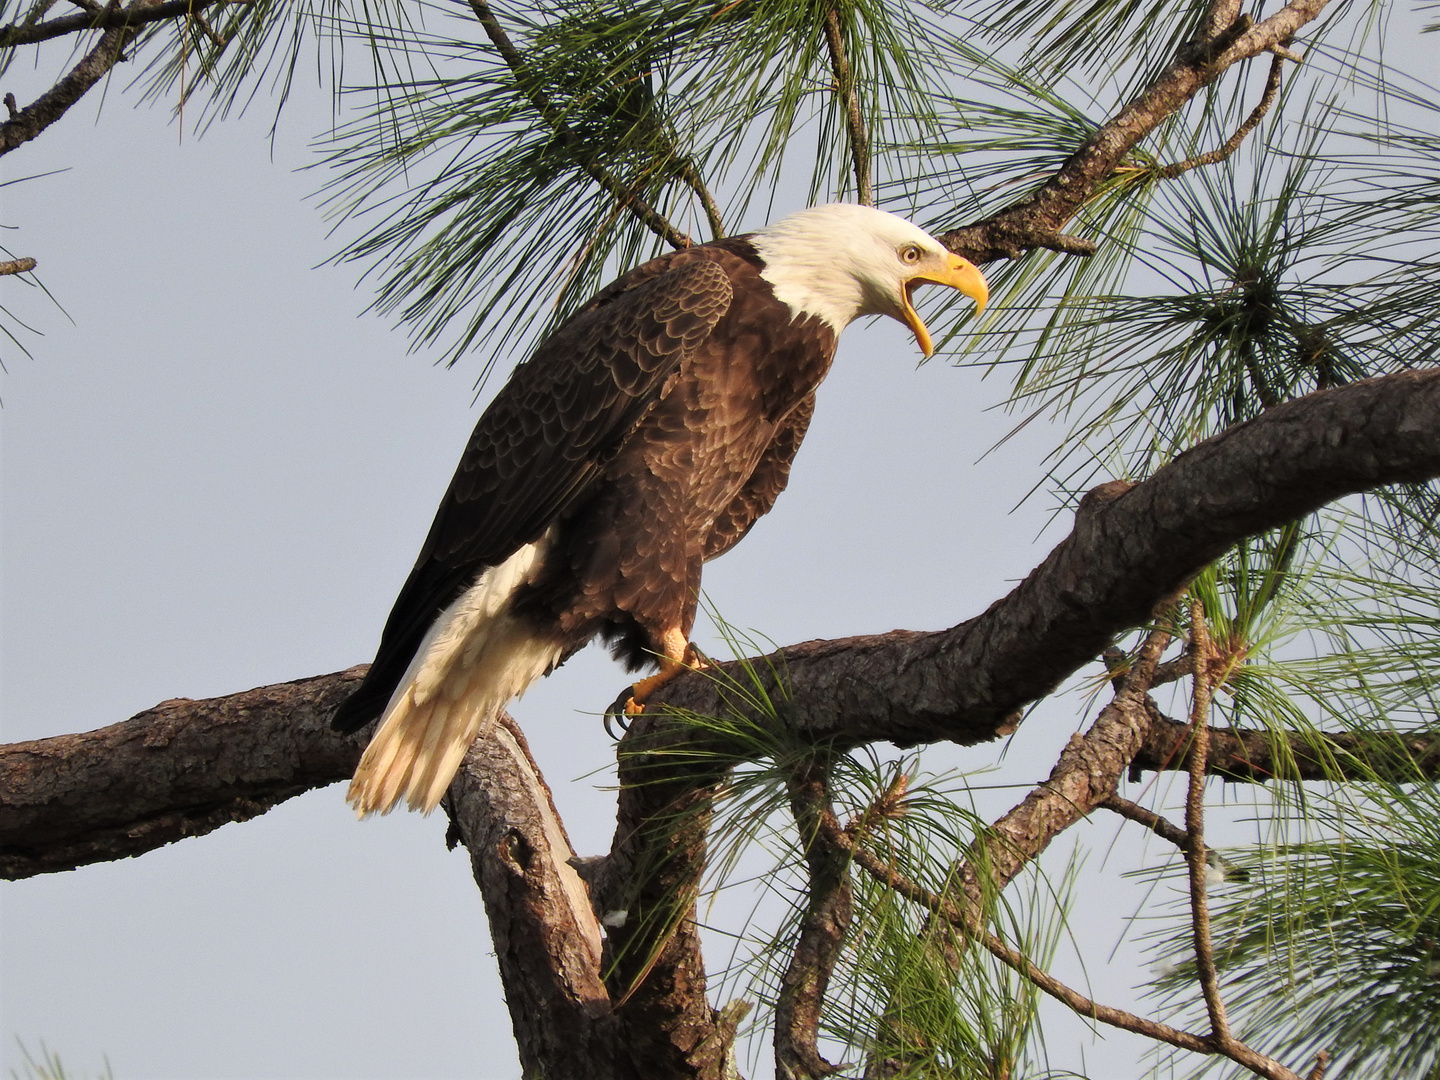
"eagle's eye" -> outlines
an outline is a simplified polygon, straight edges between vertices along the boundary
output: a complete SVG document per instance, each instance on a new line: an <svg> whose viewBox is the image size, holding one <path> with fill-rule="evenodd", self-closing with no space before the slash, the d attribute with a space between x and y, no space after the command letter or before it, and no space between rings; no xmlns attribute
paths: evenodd
<svg viewBox="0 0 1440 1080"><path fill-rule="evenodd" d="M919 262L924 255L920 247L916 245L907 245L900 250L900 256L903 261L908 264L914 264Z"/></svg>

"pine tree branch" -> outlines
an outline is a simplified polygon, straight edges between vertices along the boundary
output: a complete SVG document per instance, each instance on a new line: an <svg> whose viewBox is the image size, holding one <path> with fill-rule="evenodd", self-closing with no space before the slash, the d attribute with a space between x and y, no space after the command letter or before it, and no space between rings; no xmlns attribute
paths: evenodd
<svg viewBox="0 0 1440 1080"><path fill-rule="evenodd" d="M833 4L827 8L824 21L824 33L841 114L844 119L856 183L857 201L866 206L874 206L869 143L864 117L851 68L848 62L838 8Z"/></svg>
<svg viewBox="0 0 1440 1080"><path fill-rule="evenodd" d="M1022 801L990 826L954 874L961 900L977 913L984 910L986 896L995 896L1058 836L1114 794L1124 773L1141 746L1153 718L1148 693L1156 663L1171 639L1170 629L1162 627L1150 632L1119 692L1083 736L1073 735L1045 782L1037 786Z"/></svg>
<svg viewBox="0 0 1440 1080"><path fill-rule="evenodd" d="M1326 733L1294 733L1227 728L1210 729L1207 774L1238 782L1300 781L1413 783L1440 782L1440 731L1424 730L1405 733L1385 731ZM1188 725L1157 713L1154 722L1130 769L1132 781L1145 771L1189 770L1191 758Z"/></svg>
<svg viewBox="0 0 1440 1080"><path fill-rule="evenodd" d="M1155 172L1161 179L1172 179L1195 168L1215 164L1228 158L1237 150L1244 140L1260 123L1271 108L1281 86L1285 56L1276 53L1273 57L1261 99L1244 123L1218 148L1160 168Z"/></svg>
<svg viewBox="0 0 1440 1080"><path fill-rule="evenodd" d="M148 24L197 14L204 9L222 3L248 4L254 0L167 0L143 8L111 6L93 8L47 21L32 24L29 19L0 28L0 49L14 48L41 42L63 36L92 30L137 29Z"/></svg>
<svg viewBox="0 0 1440 1080"><path fill-rule="evenodd" d="M1094 253L1094 242L1064 234L1063 228L1121 166L1126 156L1161 124L1187 104L1196 93L1237 63L1284 46L1325 8L1327 0L1295 0L1257 24L1238 12L1237 3L1213 4L1203 25L1202 39L1184 44L1169 64L1140 93L1097 130L1047 181L1026 197L980 221L942 234L938 238L952 251L976 263L1019 257L1036 247L1080 255ZM1224 21L1233 10L1238 13L1229 22Z"/></svg>
<svg viewBox="0 0 1440 1080"><path fill-rule="evenodd" d="M1182 851L1188 850L1189 837L1186 831L1159 814L1130 800L1112 794L1099 802L1099 806L1119 814L1144 826Z"/></svg>
<svg viewBox="0 0 1440 1080"><path fill-rule="evenodd" d="M1201 601L1192 597L1190 603L1190 648L1194 670L1192 707L1190 727L1193 751L1187 789L1186 807L1187 861L1193 938L1199 982L1211 1025L1211 1037L1219 1046L1227 1047L1232 1041L1213 953L1206 881L1207 855L1204 837L1204 799L1212 691L1210 673L1214 652Z"/></svg>
<svg viewBox="0 0 1440 1080"><path fill-rule="evenodd" d="M186 837L202 835L228 822L247 820L291 797L350 775L369 736L339 736L329 730L329 717L360 683L365 666L337 673L264 687L216 699L167 701L128 720L96 731L0 746L0 877L14 879L137 855Z"/></svg>
<svg viewBox="0 0 1440 1080"><path fill-rule="evenodd" d="M777 1076L803 1080L831 1075L838 1069L819 1054L818 1041L821 1017L827 988L853 915L853 901L848 858L822 839L822 830L838 826L830 801L828 779L829 769L824 754L820 754L795 770L789 782L791 807L804 850L808 876L806 906L795 948L781 982L775 1007L774 1048Z"/></svg>
<svg viewBox="0 0 1440 1080"><path fill-rule="evenodd" d="M572 866L573 852L548 788L519 728L507 714L472 745L445 802L455 837L466 845L483 898L524 1075L580 1078L614 1075L610 1067L619 1053L618 1028L602 975L602 942L599 922L592 910L587 887Z"/></svg>
<svg viewBox="0 0 1440 1080"><path fill-rule="evenodd" d="M125 59L124 51L142 28L144 14L159 7L158 0L136 0L122 10L117 0L112 0L105 17L119 20L106 29L94 47L59 81L48 91L0 125L0 156L35 138L56 121L117 63Z"/></svg>
<svg viewBox="0 0 1440 1080"><path fill-rule="evenodd" d="M578 167L654 233L677 250L692 246L691 238L678 230L631 186L625 184L607 170L588 153L583 142L570 127L529 68L521 54L498 21L486 0L469 0L470 7L497 51L510 69L519 87Z"/></svg>
<svg viewBox="0 0 1440 1080"><path fill-rule="evenodd" d="M600 911L625 913L611 929L606 942L607 983L616 1005L620 1040L634 1059L636 1074L717 1079L733 1051L719 1014L707 1005L705 967L697 928L695 902L708 855L707 838L714 800L729 768L715 761L697 761L691 768L666 755L651 755L653 721L641 716L621 742L618 772L619 791L615 839L599 879L592 882L592 894Z"/></svg>
<svg viewBox="0 0 1440 1080"><path fill-rule="evenodd" d="M1347 494L1397 482L1422 481L1440 473L1440 369L1405 372L1322 391L1277 406L1194 447L1136 486L1116 481L1089 492L1077 509L1074 529L1022 583L978 617L934 633L904 632L791 645L744 671L728 665L678 678L653 699L703 715L721 715L733 707L753 723L767 723L760 711L726 701L723 676L758 679L771 700L787 700L787 721L807 739L847 747L882 739L905 745L941 740L967 745L1009 733L1022 709L1099 655L1120 631L1147 623L1158 600L1180 593L1193 576L1241 538L1281 526Z"/></svg>
<svg viewBox="0 0 1440 1080"><path fill-rule="evenodd" d="M1113 637L1147 621L1153 608L1237 540L1294 519L1344 494L1440 474L1440 370L1409 372L1345 386L1286 403L1193 449L1141 484L1103 489L1083 503L1074 532L1009 595L976 618L935 634L908 631L795 645L751 666L776 701L784 701L790 736L844 748L882 739L902 744L946 740L969 745L1013 731L1016 711L1098 656ZM0 875L17 877L127 856L257 813L292 794L349 777L360 745L327 730L328 716L364 673L360 668L209 701L173 702L101 731L0 747ZM1326 736L1318 749L1294 735L1289 751L1302 778L1365 779L1381 768L1419 769L1415 779L1440 777L1440 736L1395 737L1392 756L1384 736ZM1291 776L1259 733L1213 733L1210 771L1252 781ZM725 665L677 679L659 698L706 715L744 714L763 726L770 718L724 696ZM696 784L719 783L718 775L685 778L668 789L624 791L617 846L644 846L636 828ZM1187 737L1148 703L1149 727L1133 769L1173 768ZM647 715L631 732L649 731L656 750L703 744L692 729ZM646 780L637 758L625 782ZM713 753L735 752L724 740L713 739ZM783 688L766 672L785 671Z"/></svg>
<svg viewBox="0 0 1440 1080"><path fill-rule="evenodd" d="M1158 1042L1209 1055L1224 1056L1271 1080L1299 1080L1299 1076L1278 1062L1233 1039L1223 1046L1215 1040L1094 1001L1043 970L986 928L973 905L962 906L913 882L849 835L828 826L822 831L825 838L877 881L954 926L966 939L977 942L1004 964L1079 1015L1120 1029L1140 1034Z"/></svg>

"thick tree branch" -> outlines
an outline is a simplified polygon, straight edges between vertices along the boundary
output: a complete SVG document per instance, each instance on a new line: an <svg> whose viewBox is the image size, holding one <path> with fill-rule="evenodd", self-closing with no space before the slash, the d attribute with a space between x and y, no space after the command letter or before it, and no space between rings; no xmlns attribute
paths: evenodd
<svg viewBox="0 0 1440 1080"><path fill-rule="evenodd" d="M1243 14L1224 24L1223 18L1239 5L1214 4L1200 40L1186 44L1149 85L1105 123L1041 186L1024 198L981 221L941 234L939 239L953 251L977 263L1017 257L1037 247L1079 254L1093 253L1093 243L1063 234L1062 229L1098 191L1136 146L1199 91L1233 65L1284 46L1325 8L1326 0L1295 0L1255 25Z"/></svg>
<svg viewBox="0 0 1440 1080"><path fill-rule="evenodd" d="M979 617L938 633L899 632L791 646L751 667L779 703L791 737L851 746L874 740L981 742L1009 730L1016 711L1098 656L1111 638L1147 620L1153 607L1239 538L1286 522L1343 495L1398 481L1416 481L1440 474L1440 371L1404 373L1318 393L1280 406L1197 447L1134 488L1117 485L1087 499L1073 532L1021 585ZM358 759L359 743L329 733L324 722L365 670L361 668L205 702L173 702L102 731L0 747L0 872L15 877L131 855L260 811L292 793L347 778ZM736 712L764 725L770 719L726 695L722 677L736 677L737 664L679 678L661 697L705 714ZM1214 733L1211 770L1245 779L1286 777L1261 735ZM654 784L622 797L621 843L636 842L635 825L685 792L686 783L664 793ZM1157 713L1135 768L1175 768L1185 738ZM1380 737L1333 736L1339 777L1364 777L1360 763L1387 761ZM1431 776L1440 775L1440 738L1427 735L1398 740L1396 748ZM652 731L657 750L699 742L695 731L647 716L635 729ZM1325 753L1306 754L1297 738L1294 759L1306 778L1327 778ZM713 767L693 783L719 782ZM769 669L785 672L783 693Z"/></svg>
<svg viewBox="0 0 1440 1080"><path fill-rule="evenodd" d="M1241 538L1284 524L1343 496L1391 483L1423 481L1440 474L1440 369L1402 373L1328 390L1284 403L1189 450L1139 485L1112 482L1093 491L1080 503L1073 531L1019 586L980 615L945 632L902 632L791 645L744 670L735 663L679 678L655 698L706 716L733 711L763 725L766 717L726 690L727 677L744 686L751 675L782 708L789 730L806 740L848 747L882 739L904 745L940 740L971 745L1012 731L1019 710L1050 692L1079 667L1097 657L1117 634L1147 622L1157 602L1177 594L1195 574Z"/></svg>
<svg viewBox="0 0 1440 1080"><path fill-rule="evenodd" d="M445 802L456 831L469 852L476 881L481 889L525 1076L613 1077L617 1027L602 976L602 943L599 923L591 909L587 887L571 865L572 851L549 791L519 729L507 715L472 746Z"/></svg>
<svg viewBox="0 0 1440 1080"><path fill-rule="evenodd" d="M653 718L640 717L621 745L618 775L620 787L615 840L602 870L590 886L599 909L619 914L605 943L608 985L617 1005L621 1043L630 1051L639 1075L720 1080L732 1052L733 1027L729 1031L707 1001L705 968L696 920L695 901L707 855L707 837L714 798L728 771L723 763L696 759L692 768L678 758L650 754Z"/></svg>
<svg viewBox="0 0 1440 1080"><path fill-rule="evenodd" d="M0 876L13 879L141 854L187 836L201 835L226 823L255 817L286 799L350 775L365 745L362 736L339 736L329 730L330 715L357 686L366 669L358 666L338 673L264 687L212 700L171 699L124 722L91 732L0 746Z"/></svg>

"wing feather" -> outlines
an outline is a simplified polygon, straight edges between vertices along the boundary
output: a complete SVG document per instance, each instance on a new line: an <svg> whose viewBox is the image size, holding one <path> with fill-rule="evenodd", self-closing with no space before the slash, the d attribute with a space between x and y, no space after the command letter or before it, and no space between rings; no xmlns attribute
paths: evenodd
<svg viewBox="0 0 1440 1080"><path fill-rule="evenodd" d="M703 558L708 561L725 553L743 538L758 519L768 513L787 484L792 463L811 421L815 404L815 393L813 389L785 419L764 452L751 475L727 508L716 519L707 538Z"/></svg>
<svg viewBox="0 0 1440 1080"><path fill-rule="evenodd" d="M687 358L702 346L730 306L733 291L728 274L711 253L700 247L653 260L616 281L546 339L512 375L476 425L414 567L388 618L377 657L362 685L332 721L338 730L356 730L383 710L432 621L487 568L498 564L523 545L537 541L552 522L586 491L644 417L661 398Z"/></svg>

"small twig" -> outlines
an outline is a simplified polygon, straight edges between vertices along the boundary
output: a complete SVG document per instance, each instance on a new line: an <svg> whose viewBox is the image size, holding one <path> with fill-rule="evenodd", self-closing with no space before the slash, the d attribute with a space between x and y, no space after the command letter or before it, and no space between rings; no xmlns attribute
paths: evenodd
<svg viewBox="0 0 1440 1080"><path fill-rule="evenodd" d="M687 157L683 159L677 174L681 180L687 184L699 199L704 210L713 240L723 238L726 234L722 216L718 205L692 160Z"/></svg>
<svg viewBox="0 0 1440 1080"><path fill-rule="evenodd" d="M192 21L197 24L216 47L217 49L222 50L226 48L229 39L219 34L198 10L191 15Z"/></svg>
<svg viewBox="0 0 1440 1080"><path fill-rule="evenodd" d="M1098 805L1145 826L1159 836L1172 843L1183 852L1189 849L1189 835L1185 830L1175 825L1165 817L1134 802L1117 795L1111 795Z"/></svg>
<svg viewBox="0 0 1440 1080"><path fill-rule="evenodd" d="M1186 807L1187 856L1194 942L1200 985L1212 1026L1213 1037L1223 1046L1232 1041L1214 960L1206 888L1206 847L1204 839L1204 797L1209 745L1209 717L1211 702L1210 662L1213 649L1201 602L1193 597L1190 604L1191 648L1195 672L1191 727L1190 763Z"/></svg>
<svg viewBox="0 0 1440 1080"><path fill-rule="evenodd" d="M1297 64L1304 64L1304 57L1281 44L1274 44L1268 47L1268 51L1272 53L1276 56L1290 61Z"/></svg>
<svg viewBox="0 0 1440 1080"><path fill-rule="evenodd" d="M585 150L583 142L569 126L529 70L522 56L496 18L486 0L469 0L471 8L494 46L511 70L517 84L580 168L648 228L678 251L692 246L691 238L678 230L631 187L626 185L593 160Z"/></svg>
<svg viewBox="0 0 1440 1080"><path fill-rule="evenodd" d="M864 118L851 69L846 55L838 9L833 3L827 10L824 24L825 36L835 83L835 88L845 120L857 188L857 201L863 205L874 206L870 166L869 144Z"/></svg>
<svg viewBox="0 0 1440 1080"><path fill-rule="evenodd" d="M1150 684L1152 688L1174 682L1189 675L1193 669L1192 660L1188 652L1173 660L1157 664ZM1122 650L1113 646L1105 651L1104 658L1113 687L1118 690L1129 670L1128 660Z"/></svg>
<svg viewBox="0 0 1440 1080"><path fill-rule="evenodd" d="M1292 52L1287 57L1276 51L1270 67L1262 97L1243 124L1220 147L1184 160L1160 168L1155 172L1161 179L1171 179L1193 169L1223 161L1236 151L1249 133L1257 127L1271 108L1281 86L1284 60L1290 58L1298 60Z"/></svg>
<svg viewBox="0 0 1440 1080"><path fill-rule="evenodd" d="M0 276L12 275L32 271L37 265L35 258L23 257L18 259L0 262Z"/></svg>
<svg viewBox="0 0 1440 1080"><path fill-rule="evenodd" d="M1165 662L1157 666L1154 678L1151 683L1152 687L1163 685L1174 682L1191 674L1194 669L1192 656L1188 652L1174 660Z"/></svg>
<svg viewBox="0 0 1440 1080"><path fill-rule="evenodd" d="M1315 1063L1311 1071L1307 1076L1307 1080L1323 1080L1323 1079L1330 1057L1329 1053L1325 1051L1319 1051L1316 1055Z"/></svg>

